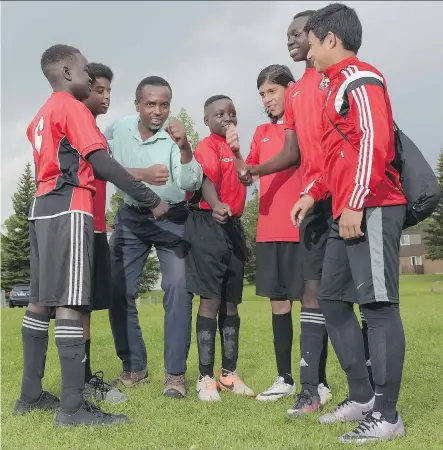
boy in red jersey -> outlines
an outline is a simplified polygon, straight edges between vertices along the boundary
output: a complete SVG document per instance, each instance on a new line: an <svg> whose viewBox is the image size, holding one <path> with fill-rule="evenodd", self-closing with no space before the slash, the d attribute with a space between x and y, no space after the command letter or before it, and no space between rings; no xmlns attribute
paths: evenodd
<svg viewBox="0 0 443 450"><path fill-rule="evenodd" d="M125 401L127 396L116 388L103 381L103 372L99 371L92 374L90 360L90 329L91 311L109 309L112 299L111 276L111 266L110 253L106 230L106 186L108 182L95 178L95 194L93 200L94 230L94 251L92 281L91 303L82 316L86 358L85 365L85 383L84 398L92 397L99 401L105 401L115 404ZM107 113L110 104L111 92L111 83L113 79L113 72L109 67L99 63L88 63L88 71L91 81L91 92L88 98L83 102L91 112L94 118Z"/></svg>
<svg viewBox="0 0 443 450"><path fill-rule="evenodd" d="M297 14L289 26L287 34L289 54L295 62L305 62L306 68L303 77L286 91L285 100L285 144L283 150L272 159L251 169L251 173L263 176L299 164L302 152L302 184L305 191L322 170L324 158L324 152L321 145L322 127L321 120L324 101L327 93L322 83L322 78L307 58L309 49L307 35L303 28L314 12L309 10ZM310 210L300 230L303 253L303 273L305 281L305 288L302 300L300 345L301 351L300 375L302 390L294 406L287 411L289 417L296 417L317 410L331 395L326 379L327 337L324 320L317 297L319 290L326 244L332 219L332 204L330 196L325 198ZM351 301L356 295L351 286L345 296ZM367 336L366 322L363 321L363 337ZM316 392L319 382L321 399ZM369 362L369 351L366 358ZM318 367L318 373L313 369Z"/></svg>
<svg viewBox="0 0 443 450"><path fill-rule="evenodd" d="M219 389L253 397L253 391L241 380L236 371L238 355L240 321L237 306L242 300L244 265L247 255L246 242L240 219L243 213L246 197L246 189L238 180L234 152L239 152L238 142L232 150L226 141L226 137L237 124L236 110L231 99L223 94L208 98L204 106L205 122L212 134L201 141L195 151L194 156L202 167L205 176L201 190L191 201L191 213L185 225L185 239L190 243L191 248L186 258L186 272L187 286L189 291L200 296L200 304L196 323L197 341L199 357L199 375L196 388L199 399L203 401L220 401L214 374L215 339L217 326L217 316L222 349L222 367L219 372L218 385Z"/></svg>
<svg viewBox="0 0 443 450"><path fill-rule="evenodd" d="M24 366L20 398L16 402L14 414L18 415L34 410L56 410L55 426L76 425L108 425L128 421L128 416L104 413L98 408L83 401L85 349L81 317L84 307L90 303L93 244L93 208L94 176L113 182L123 190L133 193L161 217L168 209L155 194L131 176L104 151L108 144L97 128L94 118L82 101L90 95L90 81L86 59L77 48L65 45L55 45L44 51L41 60L41 67L54 92L29 125L27 135L32 145L36 171L37 190L30 210L31 282L30 302L24 317L22 327ZM52 307L56 307L55 338L60 360L62 384L61 400L42 389L47 348L50 311Z"/></svg>
<svg viewBox="0 0 443 450"><path fill-rule="evenodd" d="M324 81L329 87L322 121L323 129L322 145L325 152L325 161L322 174L313 183L291 212L294 223L299 224L308 209L330 192L333 200L333 222L326 248L319 299L332 343L348 380L349 397L331 413L320 417L320 423L361 420L358 427L340 437L340 442L363 443L394 438L405 434L402 420L396 409L400 389L405 350L405 338L399 310L399 246L406 210L406 199L402 193L399 174L391 165L395 155L395 143L392 112L385 79L373 66L359 61L356 55L361 45L362 27L356 12L347 6L340 4L332 4L314 13L306 26L310 47L309 55L318 71L323 73ZM375 387L375 395L367 377L361 336L352 303L343 301L343 293L349 283L355 286L357 295L354 301L360 305L369 327L369 344Z"/></svg>

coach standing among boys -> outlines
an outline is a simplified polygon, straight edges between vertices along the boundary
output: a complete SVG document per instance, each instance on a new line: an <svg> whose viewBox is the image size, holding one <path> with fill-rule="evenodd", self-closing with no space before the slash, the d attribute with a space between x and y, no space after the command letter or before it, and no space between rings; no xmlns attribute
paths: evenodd
<svg viewBox="0 0 443 450"><path fill-rule="evenodd" d="M202 169L194 158L183 124L177 120L171 119L165 131L164 126L169 116L172 91L167 81L159 77L149 77L142 80L137 87L135 104L138 114L121 118L105 131L115 158L137 179L145 182L164 200L171 206L165 220L157 220L150 211L139 206L131 197L124 195L124 204L119 208L114 221L115 229L111 238L111 252L113 276L113 303L110 309L110 319L117 353L123 364L123 371L117 381L126 386L133 386L148 381L147 353L139 323L135 299L141 274L152 246L156 248L162 275L162 288L165 292L163 303L165 311L164 330L165 396L177 398L185 397L185 380L186 362L191 338L192 296L186 289L184 257L187 251L187 245L182 239L185 221L187 216L185 202L186 191L198 191L202 182Z"/></svg>

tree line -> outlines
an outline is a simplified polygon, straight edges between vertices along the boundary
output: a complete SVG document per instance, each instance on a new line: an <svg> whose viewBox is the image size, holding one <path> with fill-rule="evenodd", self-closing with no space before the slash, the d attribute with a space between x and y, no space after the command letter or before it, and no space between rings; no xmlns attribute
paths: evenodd
<svg viewBox="0 0 443 450"><path fill-rule="evenodd" d="M28 229L28 217L29 211L35 191L35 184L30 163L27 163L18 182L17 190L12 197L13 214L5 220L0 234L1 244L1 287L8 293L14 285L22 283L29 283L30 277L30 249ZM439 205L431 218L425 222L424 227L425 232L426 258L433 260L443 260L443 150L440 150L436 171L442 191L442 195ZM254 185L251 198L246 205L242 220L244 228L252 249L252 258L245 266L245 280L250 283L255 283L256 267L256 244L255 240L257 223L259 194L257 189ZM139 284L139 294L153 290L160 277L160 267L156 255L150 254L144 268ZM176 118L182 121L184 125L193 151L200 141L200 136L194 129L195 123L183 107ZM118 193L114 193L110 200L110 208L106 211L107 225L113 228L114 218L118 208L124 201Z"/></svg>

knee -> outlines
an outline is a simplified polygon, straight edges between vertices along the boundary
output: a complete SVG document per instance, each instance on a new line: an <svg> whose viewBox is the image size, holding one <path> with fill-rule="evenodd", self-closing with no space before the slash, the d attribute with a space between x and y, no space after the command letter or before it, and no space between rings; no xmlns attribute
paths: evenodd
<svg viewBox="0 0 443 450"><path fill-rule="evenodd" d="M302 306L305 308L315 309L319 309L320 307L318 299L318 295L320 287L320 280L309 280L305 281L303 297L302 298Z"/></svg>
<svg viewBox="0 0 443 450"><path fill-rule="evenodd" d="M56 319L80 321L82 321L82 317L83 315L82 311L76 308L72 307L57 307L56 310Z"/></svg>
<svg viewBox="0 0 443 450"><path fill-rule="evenodd" d="M226 303L226 315L229 316L237 316L238 314L238 307L236 304L230 303Z"/></svg>
<svg viewBox="0 0 443 450"><path fill-rule="evenodd" d="M34 313L47 318L49 319L50 315L50 311L51 312L49 307L45 307L35 304L33 304L29 303L27 310Z"/></svg>
<svg viewBox="0 0 443 450"><path fill-rule="evenodd" d="M272 313L276 315L281 315L286 314L290 312L292 308L292 302L288 300L281 301L277 301L273 300L275 301L271 301Z"/></svg>
<svg viewBox="0 0 443 450"><path fill-rule="evenodd" d="M200 300L199 310L198 314L203 317L211 319L215 319L220 308L220 302L221 301L202 298Z"/></svg>

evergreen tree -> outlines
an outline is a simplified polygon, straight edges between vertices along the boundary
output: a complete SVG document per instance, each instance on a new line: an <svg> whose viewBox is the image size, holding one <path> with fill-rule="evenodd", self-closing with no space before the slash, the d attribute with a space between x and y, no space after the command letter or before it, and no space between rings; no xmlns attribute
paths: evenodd
<svg viewBox="0 0 443 450"><path fill-rule="evenodd" d="M14 213L4 223L3 228L5 232L1 234L1 263L2 277L1 282L2 288L8 291L16 284L29 282L30 278L30 253L29 232L28 215L35 191L35 183L32 175L30 162L25 167L23 174L21 175L16 193L12 197L12 201Z"/></svg>
<svg viewBox="0 0 443 450"><path fill-rule="evenodd" d="M256 232L258 216L259 197L257 188L254 185L254 190L251 199L247 202L244 213L242 217L242 221L245 232L251 248L251 260L245 264L245 279L250 283L255 283L256 271Z"/></svg>
<svg viewBox="0 0 443 450"><path fill-rule="evenodd" d="M427 253L426 258L433 260L443 260L443 150L441 150L439 156L436 170L441 190L441 196L439 204L430 219L428 226L425 230L426 235L424 240L425 242Z"/></svg>

